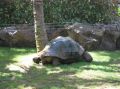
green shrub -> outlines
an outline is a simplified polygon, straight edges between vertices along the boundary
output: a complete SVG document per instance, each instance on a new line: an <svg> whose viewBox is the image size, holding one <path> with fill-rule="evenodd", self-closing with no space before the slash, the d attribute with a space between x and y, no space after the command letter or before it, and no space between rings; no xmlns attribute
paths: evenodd
<svg viewBox="0 0 120 89"><path fill-rule="evenodd" d="M116 5L115 5L110 1L112 0L43 0L44 2L44 6L45 22L50 23L55 23L72 22L80 22L97 23L109 23L114 20L117 15L117 9ZM33 24L33 17L32 6L32 2L29 0L4 0L0 2L0 24L19 24L28 23Z"/></svg>
<svg viewBox="0 0 120 89"><path fill-rule="evenodd" d="M115 19L115 13L112 12L116 12L116 8L118 8L110 1L112 0L51 0L49 3L49 0L45 0L44 4L45 18L46 22L57 22L55 23L60 22L58 23L65 22L77 22L75 21L81 22L96 23L96 22L101 23L108 23Z"/></svg>
<svg viewBox="0 0 120 89"><path fill-rule="evenodd" d="M9 24L18 24L29 23L33 23L33 19L32 6L31 2L28 0L4 0L0 2L0 25Z"/></svg>

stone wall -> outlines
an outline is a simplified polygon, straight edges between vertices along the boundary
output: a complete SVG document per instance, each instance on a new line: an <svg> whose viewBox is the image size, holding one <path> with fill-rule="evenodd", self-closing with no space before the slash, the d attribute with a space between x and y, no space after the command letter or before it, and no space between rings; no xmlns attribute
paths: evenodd
<svg viewBox="0 0 120 89"><path fill-rule="evenodd" d="M35 46L35 42L34 33L33 26L24 24L22 25L14 25L7 27L2 28L0 31L0 46L5 46L20 47L28 47L26 46L30 47L28 46L33 47Z"/></svg>
<svg viewBox="0 0 120 89"><path fill-rule="evenodd" d="M4 46L17 47L35 47L35 43L34 30L34 26L32 25L25 24L21 24L19 25L14 25L3 27L0 29L0 46ZM58 36L58 35L65 36L67 35L67 32L64 30L63 25L50 24L46 24L46 29L49 40L50 40Z"/></svg>
<svg viewBox="0 0 120 89"><path fill-rule="evenodd" d="M84 47L85 47L86 50L98 50L96 49L105 50L120 50L120 24L110 24L106 25L102 24L91 24L93 25L87 24L76 23L72 25L68 25L65 27L62 25L50 24L46 24L47 35L48 35L49 40L50 40L58 36L68 36L68 35ZM15 25L7 27L2 28L0 31L0 46L20 47L35 47L34 26L32 25L22 24L24 25Z"/></svg>

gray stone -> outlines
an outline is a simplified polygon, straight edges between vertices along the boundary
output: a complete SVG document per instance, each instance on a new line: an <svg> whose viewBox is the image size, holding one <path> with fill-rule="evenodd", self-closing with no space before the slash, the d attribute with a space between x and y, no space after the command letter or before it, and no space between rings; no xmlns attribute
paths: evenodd
<svg viewBox="0 0 120 89"><path fill-rule="evenodd" d="M23 25L20 27L21 26L16 26L6 27L1 30L0 31L0 46L4 46L17 47L35 47L35 43L34 30L32 29L28 29L31 27L29 26Z"/></svg>
<svg viewBox="0 0 120 89"><path fill-rule="evenodd" d="M118 38L120 37L120 26L117 25L119 24L110 24L106 25L102 24L92 24L94 25L86 24L76 23L67 27L66 28L70 37L72 38L84 47L85 49L90 50L100 49L105 50L114 50L118 48L119 48L119 42Z"/></svg>
<svg viewBox="0 0 120 89"><path fill-rule="evenodd" d="M120 37L119 37L116 42L117 50L120 50Z"/></svg>

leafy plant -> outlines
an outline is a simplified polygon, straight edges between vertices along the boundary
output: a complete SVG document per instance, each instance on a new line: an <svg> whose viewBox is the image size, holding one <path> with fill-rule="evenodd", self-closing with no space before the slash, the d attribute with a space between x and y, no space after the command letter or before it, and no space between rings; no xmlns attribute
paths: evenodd
<svg viewBox="0 0 120 89"><path fill-rule="evenodd" d="M0 23L1 25L4 24L2 25L7 24L21 24L28 23L26 24L33 23L33 19L32 6L31 2L28 0L9 0L11 1L7 0L3 0L2 2L1 0L0 7Z"/></svg>
<svg viewBox="0 0 120 89"><path fill-rule="evenodd" d="M97 23L110 23L115 20L116 20L116 16L118 16L118 12L116 4L114 3L110 0L44 0L44 8L45 22L48 23L56 23L77 22ZM32 4L31 0L2 0L0 4L0 23L1 25L8 24L22 24L26 23L29 24L33 24L33 17Z"/></svg>
<svg viewBox="0 0 120 89"><path fill-rule="evenodd" d="M116 11L116 7L117 8L115 4L114 4L109 0L54 0L48 1L50 0L46 0L44 1L45 5L44 3L45 18L46 22L61 23L62 22L76 22L76 21L80 22L97 23L109 23L115 19L116 15L115 16Z"/></svg>

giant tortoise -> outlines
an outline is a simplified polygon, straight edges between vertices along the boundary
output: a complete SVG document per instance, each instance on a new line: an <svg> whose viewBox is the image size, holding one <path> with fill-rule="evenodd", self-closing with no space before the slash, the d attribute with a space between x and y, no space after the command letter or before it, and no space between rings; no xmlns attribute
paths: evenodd
<svg viewBox="0 0 120 89"><path fill-rule="evenodd" d="M34 57L33 60L35 63L39 64L41 61L43 65L46 64L51 64L55 65L62 64L68 64L76 62L81 61L91 62L93 60L89 53L86 51L85 50L85 49L71 38L69 37L64 37L60 36L50 41L41 52L38 53L38 56Z"/></svg>

